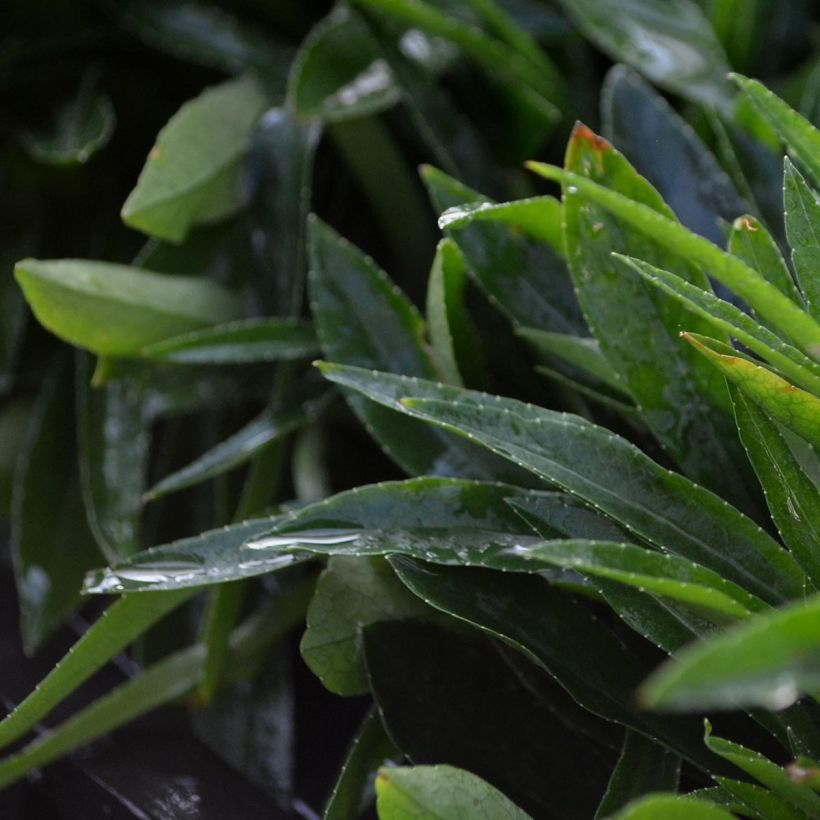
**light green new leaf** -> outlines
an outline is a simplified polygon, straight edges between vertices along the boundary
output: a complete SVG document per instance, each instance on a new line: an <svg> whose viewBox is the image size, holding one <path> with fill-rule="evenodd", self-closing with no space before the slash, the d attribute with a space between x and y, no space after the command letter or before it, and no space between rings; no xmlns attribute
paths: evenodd
<svg viewBox="0 0 820 820"><path fill-rule="evenodd" d="M117 601L88 629L67 654L41 682L34 691L0 722L0 748L8 745L28 732L57 705L95 672L159 620L191 597L192 591L183 590L151 596L129 596Z"/></svg>
<svg viewBox="0 0 820 820"><path fill-rule="evenodd" d="M767 609L765 604L735 584L724 580L717 573L674 555L657 552L635 545L620 543L570 540L549 542L533 546L526 553L526 557L535 561L543 561L568 569L574 569L581 573L610 579L662 597L668 597L694 606L703 608L735 618L743 618L752 612Z"/></svg>
<svg viewBox="0 0 820 820"><path fill-rule="evenodd" d="M740 436L764 491L769 510L781 536L816 588L820 591L820 486L807 474L787 443L777 425L764 410L734 387L731 391L735 407L735 414Z"/></svg>
<svg viewBox="0 0 820 820"><path fill-rule="evenodd" d="M463 820L468 817L477 820L531 820L530 816L520 809L499 791L485 781L469 772L446 765L380 769L376 781L378 820Z"/></svg>
<svg viewBox="0 0 820 820"><path fill-rule="evenodd" d="M206 90L198 97L184 104L160 132L135 187L122 207L122 218L126 224L147 234L178 243L183 241L192 227L222 219L239 209L243 201L242 178L242 160L248 148L252 130L267 104L267 98L256 81L248 77L242 77Z"/></svg>
<svg viewBox="0 0 820 820"><path fill-rule="evenodd" d="M678 710L733 709L742 706L760 706L770 709L782 709L797 700L802 694L820 692L820 596L801 600L779 611L755 616L681 652L678 657L664 664L642 687L642 700L653 708Z"/></svg>
<svg viewBox="0 0 820 820"><path fill-rule="evenodd" d="M630 804L616 815L612 815L612 820L734 820L734 815L725 809L713 803L686 796L658 794L644 797Z"/></svg>
<svg viewBox="0 0 820 820"><path fill-rule="evenodd" d="M378 43L359 18L347 6L337 6L313 28L305 40L291 68L288 84L288 97L297 114L304 118L316 117L327 123L372 115L392 107L401 99L401 91L394 81L389 66L381 56Z"/></svg>
<svg viewBox="0 0 820 820"><path fill-rule="evenodd" d="M668 4L659 0L562 0L562 4L584 33L614 60L629 64L656 83L686 98L709 107L728 108L732 90L725 79L729 68L723 49L699 6L690 0L676 2L672 13Z"/></svg>
<svg viewBox="0 0 820 820"><path fill-rule="evenodd" d="M762 223L753 215L745 215L738 218L733 222L727 245L729 252L740 259L750 268L758 273L773 284L785 295L798 305L803 305L803 299L775 240Z"/></svg>
<svg viewBox="0 0 820 820"><path fill-rule="evenodd" d="M816 183L820 185L820 132L811 123L758 81L736 74L731 74L730 78L738 85L743 93L774 128L780 138L787 146L792 155L809 171Z"/></svg>
<svg viewBox="0 0 820 820"><path fill-rule="evenodd" d="M300 644L300 651L306 664L330 691L345 696L368 693L369 689L359 637L360 630L365 626L379 621L426 617L431 610L398 580L387 561L382 558L336 556L331 559L319 579L307 615L307 627Z"/></svg>
<svg viewBox="0 0 820 820"><path fill-rule="evenodd" d="M25 259L15 265L15 275L35 315L42 325L65 341L100 355L135 356L146 346L189 331L235 318L239 312L238 300L233 294L211 281L186 277L157 274L127 266L87 260L47 260Z"/></svg>
<svg viewBox="0 0 820 820"><path fill-rule="evenodd" d="M483 382L482 354L478 337L464 304L467 281L467 274L464 258L457 245L451 240L445 238L439 242L429 276L426 303L426 316L433 358L443 379L451 384L462 385L462 375L471 384Z"/></svg>
<svg viewBox="0 0 820 820"><path fill-rule="evenodd" d="M771 371L734 352L731 348L706 337L685 333L683 337L710 360L723 374L776 419L814 446L820 448L820 398L796 387Z"/></svg>
<svg viewBox="0 0 820 820"><path fill-rule="evenodd" d="M578 496L653 543L711 569L772 604L801 595L806 580L790 555L748 518L705 489L657 465L631 443L579 417L532 406L518 401L355 368L326 364L321 368L328 379L356 390L381 403L464 435Z"/></svg>
<svg viewBox="0 0 820 820"><path fill-rule="evenodd" d="M820 815L820 795L815 794L808 786L793 782L785 770L760 754L735 743L712 735L712 728L708 720L705 723L705 734L704 741L709 749L735 765L767 787L775 794L793 806L807 813L810 818Z"/></svg>
<svg viewBox="0 0 820 820"><path fill-rule="evenodd" d="M148 358L183 364L234 364L307 358L315 356L320 350L316 336L310 324L304 321L288 319L272 318L268 319L248 319L195 331L170 338L143 348L139 353Z"/></svg>
<svg viewBox="0 0 820 820"><path fill-rule="evenodd" d="M768 330L731 303L722 300L710 292L694 286L675 275L640 260L618 255L618 258L638 272L646 280L680 301L715 327L729 334L775 366L799 384L820 396L820 364L812 360Z"/></svg>
<svg viewBox="0 0 820 820"><path fill-rule="evenodd" d="M792 250L792 260L797 280L802 290L808 310L816 319L820 320L820 204L814 191L810 188L801 174L789 160L784 158L784 217L787 236Z"/></svg>
<svg viewBox="0 0 820 820"><path fill-rule="evenodd" d="M741 296L760 316L782 331L815 360L820 360L820 325L774 285L733 255L726 253L709 241L698 236L663 214L612 190L601 186L584 176L539 163L528 163L528 167L545 178L564 183L569 197L580 194L611 212L673 252L703 266L709 274Z"/></svg>
<svg viewBox="0 0 820 820"><path fill-rule="evenodd" d="M632 730L627 730L619 760L612 774L606 791L596 812L596 820L602 820L623 807L633 800L653 791L677 791L680 772L681 758L670 751Z"/></svg>

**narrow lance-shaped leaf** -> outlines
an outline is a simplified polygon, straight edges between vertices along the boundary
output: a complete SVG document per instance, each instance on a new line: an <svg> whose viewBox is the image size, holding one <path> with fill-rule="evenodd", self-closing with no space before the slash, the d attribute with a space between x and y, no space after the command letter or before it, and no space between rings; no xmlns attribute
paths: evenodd
<svg viewBox="0 0 820 820"><path fill-rule="evenodd" d="M184 104L160 132L135 187L122 207L122 219L131 227L172 242L181 242L193 226L217 221L238 210L243 201L242 180L242 160L248 148L251 131L268 102L260 87L252 78L242 77L206 90L198 97Z"/></svg>
<svg viewBox="0 0 820 820"><path fill-rule="evenodd" d="M644 703L655 708L669 710L734 709L740 706L761 706L768 709L781 709L793 703L804 693L818 693L820 685L820 597L816 596L807 600L800 600L779 611L758 615L682 652L664 665L643 685L641 697Z"/></svg>
<svg viewBox="0 0 820 820"><path fill-rule="evenodd" d="M817 270L820 266L820 203L815 192L810 188L800 173L786 157L784 163L784 217L787 236L792 250L792 261L797 279L803 293L809 311L815 319L820 320L820 274Z"/></svg>
<svg viewBox="0 0 820 820"><path fill-rule="evenodd" d="M437 820L458 820L468 815L495 820L530 820L530 816L520 809L501 792L480 778L466 771L449 766L419 766L403 768L381 768L376 779L377 805L380 820L409 820L422 816Z"/></svg>
<svg viewBox="0 0 820 820"><path fill-rule="evenodd" d="M732 393L739 432L752 464L765 491L766 500L775 523L784 541L813 583L816 589L820 589L820 487L804 470L771 417L755 402L733 387Z"/></svg>
<svg viewBox="0 0 820 820"><path fill-rule="evenodd" d="M820 446L820 398L793 385L766 368L738 355L731 348L706 337L686 333L682 336L713 363L715 367L776 419L815 446Z"/></svg>
<svg viewBox="0 0 820 820"><path fill-rule="evenodd" d="M215 283L190 277L156 274L127 266L87 260L44 260L26 259L16 264L15 275L36 317L46 328L65 341L100 355L136 356L143 347L185 332L236 318L240 310L236 296Z"/></svg>
<svg viewBox="0 0 820 820"><path fill-rule="evenodd" d="M727 245L729 252L741 259L747 265L773 284L786 296L799 305L803 305L803 299L795 284L793 277L774 239L762 223L755 216L745 215L738 218L733 222Z"/></svg>
<svg viewBox="0 0 820 820"><path fill-rule="evenodd" d="M707 277L682 254L670 254L658 244L569 185L564 185L564 234L572 279L586 319L615 375L635 401L639 413L659 442L688 476L711 489L725 492L728 498L745 510L754 508L743 471L748 469L731 417L731 407L725 385L694 353L679 344L679 330L695 323L704 333L709 325L666 294L653 289L637 275L612 259L612 252L621 252L670 267L678 276L703 289L709 288ZM572 132L565 158L566 168L584 179L609 186L608 190L679 226L657 191L607 142L579 123ZM740 477L727 487L726 474Z"/></svg>
<svg viewBox="0 0 820 820"><path fill-rule="evenodd" d="M810 359L730 303L723 301L709 292L693 286L675 275L637 259L619 256L622 261L634 269L646 280L683 303L713 326L731 335L807 389L820 395L820 364Z"/></svg>
<svg viewBox="0 0 820 820"><path fill-rule="evenodd" d="M531 406L521 402L405 378L334 365L322 365L325 376L389 406L463 434L577 495L658 546L706 566L773 604L801 594L805 579L790 555L746 517L703 488L659 466L630 443L578 417Z"/></svg>
<svg viewBox="0 0 820 820"><path fill-rule="evenodd" d="M708 241L690 232L672 220L644 205L594 182L581 175L539 163L529 163L528 167L545 178L565 183L567 194L571 197L579 193L608 210L670 250L703 266L710 275L727 286L744 299L759 315L781 330L814 359L820 360L820 325L776 287L735 257L724 252Z"/></svg>

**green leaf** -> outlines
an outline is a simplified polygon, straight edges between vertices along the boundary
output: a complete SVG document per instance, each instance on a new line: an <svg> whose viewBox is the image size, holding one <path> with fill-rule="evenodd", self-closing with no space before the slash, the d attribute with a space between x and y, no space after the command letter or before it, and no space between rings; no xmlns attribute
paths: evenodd
<svg viewBox="0 0 820 820"><path fill-rule="evenodd" d="M574 718L581 711L543 671L505 647L471 630L426 622L396 621L373 624L362 632L370 685L386 730L399 749L416 763L425 764L445 760L485 778L536 817L552 816L560 820L593 814L598 791L604 789L606 765L578 767L574 760L608 760L610 754L582 733L583 722ZM611 737L612 733L604 722L588 716Z"/></svg>
<svg viewBox="0 0 820 820"><path fill-rule="evenodd" d="M820 394L820 364L812 360L768 330L731 303L722 300L707 291L690 284L674 274L633 258L617 256L635 270L646 280L680 301L714 327L731 335L794 380L808 389Z"/></svg>
<svg viewBox="0 0 820 820"><path fill-rule="evenodd" d="M425 604L409 592L396 578L390 565L382 558L365 558L337 556L331 559L320 577L307 616L307 627L300 644L300 650L305 663L332 693L347 696L367 693L369 689L359 638L360 629L370 624L384 621L426 617L430 610Z"/></svg>
<svg viewBox="0 0 820 820"><path fill-rule="evenodd" d="M273 318L269 319L249 319L208 328L172 337L152 344L142 349L139 353L148 358L183 364L234 364L297 359L315 356L319 351L318 341L310 324L301 320Z"/></svg>
<svg viewBox="0 0 820 820"><path fill-rule="evenodd" d="M462 384L462 372L469 383L483 383L481 352L478 337L464 303L467 282L464 258L457 245L451 239L444 239L439 242L429 276L426 303L426 314L433 356L438 370L446 382L458 385Z"/></svg>
<svg viewBox="0 0 820 820"><path fill-rule="evenodd" d="M571 0L561 0L567 11L574 18L585 35L616 61L622 61L637 69L655 83L692 101L710 107L727 109L732 91L725 79L729 68L725 54L709 23L696 3L686 0L676 3L674 13L670 15L668 6L658 0Z"/></svg>
<svg viewBox="0 0 820 820"><path fill-rule="evenodd" d="M602 132L633 164L638 172L650 182L685 226L716 243L721 243L725 240L719 224L721 219L731 220L748 208L715 158L688 123L639 75L621 65L615 65L607 75L601 92Z"/></svg>
<svg viewBox="0 0 820 820"><path fill-rule="evenodd" d="M110 380L100 387L92 388L89 384L89 362L84 353L77 356L77 411L80 477L88 522L103 555L111 562L124 559L139 550L139 517L148 468L150 442L148 400L135 381L126 378Z"/></svg>
<svg viewBox="0 0 820 820"><path fill-rule="evenodd" d="M817 270L820 263L820 204L815 193L792 163L785 157L784 162L784 215L786 231L792 251L792 260L797 280L802 290L808 310L814 318L820 320L820 275Z"/></svg>
<svg viewBox="0 0 820 820"><path fill-rule="evenodd" d="M288 98L298 115L305 118L317 117L325 122L342 121L375 114L392 107L401 99L401 92L395 83L388 65L381 56L379 46L362 21L345 6L337 6L313 28L305 40L291 68L288 85Z"/></svg>
<svg viewBox="0 0 820 820"><path fill-rule="evenodd" d="M625 253L671 267L680 277L704 289L709 287L707 277L682 256L672 256L643 234L624 225L619 214L611 214L570 185L564 185L564 230L570 269L582 309L607 361L626 391L634 398L639 414L664 448L690 477L709 488L724 491L731 500L745 508L753 508L742 480L726 484L725 475L741 474L747 467L731 418L731 406L725 385L698 357L681 345L678 336L681 328L696 325L704 331L710 326L664 293L659 293L611 258L613 252ZM582 125L575 126L566 154L566 168L588 181L609 185L606 190L663 219L675 218L658 193L611 145Z"/></svg>
<svg viewBox="0 0 820 820"><path fill-rule="evenodd" d="M0 314L4 317L0 327L0 396L6 395L13 382L15 365L20 351L23 332L27 318L24 300L12 273L14 263L23 252L21 248L8 244L4 250L0 252Z"/></svg>
<svg viewBox="0 0 820 820"><path fill-rule="evenodd" d="M466 816L491 820L527 820L531 817L520 809L502 793L480 778L464 770L444 765L380 769L376 781L378 815L381 820L416 820L421 817L439 820L458 820Z"/></svg>
<svg viewBox="0 0 820 820"><path fill-rule="evenodd" d="M314 319L325 356L334 360L363 367L383 369L411 376L435 378L435 370L424 340L424 323L412 304L371 260L318 219L313 218L308 226L311 258L310 289ZM410 474L439 473L521 482L521 474L496 460L489 460L477 449L404 418L353 394L348 399L351 406L385 451Z"/></svg>
<svg viewBox="0 0 820 820"><path fill-rule="evenodd" d="M516 401L384 374L374 374L358 369L326 364L321 367L326 377L387 405L463 434L583 499L650 542L711 569L772 604L801 595L805 579L790 555L750 520L705 489L661 467L627 441L576 416L539 408Z"/></svg>
<svg viewBox="0 0 820 820"><path fill-rule="evenodd" d="M350 747L322 816L322 820L346 820L360 815L365 806L371 802L376 772L388 759L398 760L402 755L387 735L378 712L374 709L369 712Z"/></svg>
<svg viewBox="0 0 820 820"><path fill-rule="evenodd" d="M274 442L314 421L326 407L329 396L327 392L307 398L299 403L289 403L277 409L266 411L261 415L187 465L164 477L145 493L145 500L153 500L203 482L234 469L247 461Z"/></svg>
<svg viewBox="0 0 820 820"><path fill-rule="evenodd" d="M654 791L677 791L680 772L680 758L652 741L633 731L627 729L619 761L611 776L607 789L596 812L596 818L605 818L622 808L632 800Z"/></svg>
<svg viewBox="0 0 820 820"><path fill-rule="evenodd" d="M538 163L529 163L528 167L545 178L563 182L570 198L580 194L614 214L671 251L703 266L709 274L739 295L763 318L782 331L815 360L820 359L820 325L775 286L754 271L736 257L725 253L708 241L692 233L666 216L617 192L604 187L583 176Z"/></svg>
<svg viewBox="0 0 820 820"><path fill-rule="evenodd" d="M48 131L23 134L23 146L34 160L48 165L65 166L84 164L96 153L108 144L116 124L116 116L110 99L107 95L95 92L96 79L90 71L85 77L76 95L56 112L53 123Z"/></svg>
<svg viewBox="0 0 820 820"><path fill-rule="evenodd" d="M613 820L731 820L734 816L729 812L713 803L686 796L655 794L644 797L628 805L624 810L613 816Z"/></svg>
<svg viewBox="0 0 820 820"><path fill-rule="evenodd" d="M713 736L711 732L711 725L707 719L705 723L705 743L709 749L729 761L760 782L785 801L807 813L809 817L817 816L820 811L820 797L807 786L794 783L783 769L770 761L760 754L735 743Z"/></svg>
<svg viewBox="0 0 820 820"><path fill-rule="evenodd" d="M243 203L242 178L242 160L247 150L251 132L267 104L266 98L255 81L249 78L238 78L206 90L198 97L184 104L160 132L135 187L122 208L122 218L126 224L145 233L178 243L184 239L193 226L217 221L235 212Z"/></svg>
<svg viewBox="0 0 820 820"><path fill-rule="evenodd" d="M820 618L820 596L791 604L780 611L756 616L680 653L678 657L662 666L642 687L642 701L655 708L682 710L736 708L740 706L760 706L770 709L782 709L796 701L803 692L816 693L820 687L820 633L817 628Z"/></svg>
<svg viewBox="0 0 820 820"><path fill-rule="evenodd" d="M669 597L697 607L701 607L736 618L742 618L754 612L767 609L766 605L733 583L725 581L717 573L673 555L651 551L639 546L621 543L570 540L549 542L531 547L526 554L528 559L550 563L586 574L603 577L629 585L662 597Z"/></svg>
<svg viewBox="0 0 820 820"><path fill-rule="evenodd" d="M24 647L28 654L33 653L61 622L79 603L83 574L100 561L100 554L88 524L80 490L75 431L74 402L71 370L65 359L59 359L49 369L28 421L28 427L20 449L15 477L11 534L11 550L21 616L20 623Z"/></svg>
<svg viewBox="0 0 820 820"><path fill-rule="evenodd" d="M803 305L803 299L776 242L761 222L754 216L746 215L737 218L733 223L728 240L728 251L740 259L750 268L775 285L780 291L798 305Z"/></svg>
<svg viewBox="0 0 820 820"><path fill-rule="evenodd" d="M761 83L738 74L730 74L731 78L740 88L744 96L750 100L756 108L774 128L780 138L787 146L792 155L807 169L815 181L820 185L820 131Z"/></svg>
<svg viewBox="0 0 820 820"><path fill-rule="evenodd" d="M34 691L0 722L0 747L7 746L24 735L83 682L159 620L191 597L192 591L182 590L150 596L129 596L117 601L86 631L69 652L40 683Z"/></svg>
<svg viewBox="0 0 820 820"><path fill-rule="evenodd" d="M710 769L713 759L703 748L697 721L656 715L640 710L634 700L634 691L651 666L623 638L576 599L537 576L497 572L484 569L441 566L418 562L404 557L392 557L390 561L400 579L431 606L471 624L510 645L541 667L561 685L577 703L605 720L614 721L655 739L697 765ZM368 667L375 682L368 648L369 632L365 630L365 644ZM618 669L618 676L610 674L613 669Z"/></svg>
<svg viewBox="0 0 820 820"><path fill-rule="evenodd" d="M507 499L525 495L526 491L514 486L439 478L419 478L357 488L285 515L256 519L176 541L144 552L110 569L90 573L86 580L86 592L157 590L206 585L267 573L314 556L310 553L297 556L286 552L286 547L299 539L286 534L318 530L330 530L331 538L320 537L307 547L314 552L344 552L351 531L364 530L433 528L462 530L464 543L476 538L469 531L483 530L495 532L528 533L529 529L507 503ZM274 550L241 550L242 546L273 531L282 544ZM372 539L377 545L368 554L381 554L392 550ZM348 554L366 554L354 544L348 548ZM452 560L452 553L445 548L442 552L445 560ZM345 538L332 537L340 531L345 531Z"/></svg>
<svg viewBox="0 0 820 820"><path fill-rule="evenodd" d="M753 401L749 400L738 389L732 388L732 394L739 433L763 489L770 512L781 536L816 588L820 590L820 488L804 470L771 417Z"/></svg>
<svg viewBox="0 0 820 820"><path fill-rule="evenodd" d="M731 348L706 337L686 333L682 336L713 363L718 370L777 420L815 446L820 446L820 398L798 388L766 368L738 355Z"/></svg>
<svg viewBox="0 0 820 820"><path fill-rule="evenodd" d="M758 820L805 820L806 815L798 809L790 805L773 794L768 790L757 785L724 777L715 777L715 781L719 784L722 790L737 801L739 805L734 808L735 811L741 811Z"/></svg>
<svg viewBox="0 0 820 820"><path fill-rule="evenodd" d="M26 259L16 264L15 275L36 317L46 328L65 341L100 355L135 356L145 346L185 332L234 318L238 312L238 300L230 292L210 281L178 276L155 274L127 266L86 260L44 260Z"/></svg>

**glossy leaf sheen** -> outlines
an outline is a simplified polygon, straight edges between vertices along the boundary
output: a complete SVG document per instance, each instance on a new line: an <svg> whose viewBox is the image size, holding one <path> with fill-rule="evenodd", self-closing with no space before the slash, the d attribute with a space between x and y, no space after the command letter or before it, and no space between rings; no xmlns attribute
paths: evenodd
<svg viewBox="0 0 820 820"><path fill-rule="evenodd" d="M820 321L820 275L817 270L820 265L820 203L815 192L809 187L803 177L786 157L784 177L784 217L787 236L792 249L792 260L797 280L802 290L809 312Z"/></svg>
<svg viewBox="0 0 820 820"><path fill-rule="evenodd" d="M235 318L239 310L238 299L227 290L210 281L151 273L127 266L87 260L44 260L26 259L16 264L15 275L36 317L46 328L65 341L100 355L135 356L144 347L188 331Z"/></svg>
<svg viewBox="0 0 820 820"><path fill-rule="evenodd" d="M193 226L217 221L236 211L243 202L241 162L247 150L251 131L266 106L266 98L256 81L246 77L228 81L205 91L198 97L184 104L160 132L135 187L122 207L122 219L131 227L172 242L181 242Z"/></svg>
<svg viewBox="0 0 820 820"><path fill-rule="evenodd" d="M803 576L791 557L749 519L706 490L679 475L663 469L628 442L576 416L554 412L515 401L414 380L326 364L322 372L333 381L358 390L383 403L458 432L533 471L578 496L656 545L710 568L772 604L802 594Z"/></svg>

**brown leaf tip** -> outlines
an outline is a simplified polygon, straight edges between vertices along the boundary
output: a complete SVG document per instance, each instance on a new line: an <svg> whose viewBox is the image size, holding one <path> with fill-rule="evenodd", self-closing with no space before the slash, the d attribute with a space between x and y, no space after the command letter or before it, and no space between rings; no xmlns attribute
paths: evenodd
<svg viewBox="0 0 820 820"><path fill-rule="evenodd" d="M612 150L612 145L605 139L597 134L587 126L580 122L576 122L571 135L570 139L574 144L586 143L592 150L604 153Z"/></svg>

